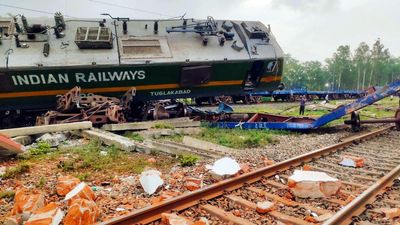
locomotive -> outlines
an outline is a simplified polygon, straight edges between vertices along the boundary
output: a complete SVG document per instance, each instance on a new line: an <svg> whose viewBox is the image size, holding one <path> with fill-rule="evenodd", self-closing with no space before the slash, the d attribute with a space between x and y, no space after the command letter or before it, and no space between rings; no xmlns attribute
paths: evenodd
<svg viewBox="0 0 400 225"><path fill-rule="evenodd" d="M281 82L283 61L283 52L271 31L270 27L256 21L216 20L211 17L201 20L183 18L175 19L134 20L127 17L114 17L108 14L102 14L103 18L97 19L88 19L64 18L63 14L56 12L53 18L27 18L23 15L0 18L0 51L3 58L0 62L0 123L18 122L22 118L31 118L45 111L57 109L57 99L78 85L80 91L78 97L98 95L120 98L128 91L134 89L134 96L129 100L131 108L142 108L146 102L165 99L175 99L225 95L241 96L255 92L276 90Z"/></svg>

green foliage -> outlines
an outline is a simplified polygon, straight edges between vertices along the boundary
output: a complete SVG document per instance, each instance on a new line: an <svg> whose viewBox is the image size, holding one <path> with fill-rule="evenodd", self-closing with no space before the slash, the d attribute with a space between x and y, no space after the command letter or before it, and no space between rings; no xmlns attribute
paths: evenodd
<svg viewBox="0 0 400 225"><path fill-rule="evenodd" d="M183 154L178 157L179 159L180 165L183 167L190 166L194 166L199 159L199 157L195 155L189 154Z"/></svg>
<svg viewBox="0 0 400 225"><path fill-rule="evenodd" d="M14 191L4 190L5 191L0 191L0 199L2 199L6 198L10 199L14 198L15 194L15 193Z"/></svg>
<svg viewBox="0 0 400 225"><path fill-rule="evenodd" d="M91 176L92 175L88 172L83 172L85 173L81 173L76 176L79 180L84 181L88 181Z"/></svg>
<svg viewBox="0 0 400 225"><path fill-rule="evenodd" d="M355 89L362 90L374 85L382 86L396 79L400 79L400 58L391 57L389 50L382 44L379 38L370 47L367 43L363 42L352 52L349 45L340 45L330 58L325 59L326 65L322 65L320 62L316 61L301 62L286 54L284 63L283 80L287 89L294 88L306 88L310 90L347 89Z"/></svg>
<svg viewBox="0 0 400 225"><path fill-rule="evenodd" d="M264 146L270 143L274 143L278 141L272 136L277 133L276 131L264 130L243 130L238 128L236 129L228 129L208 128L204 128L198 137L204 140L214 142L214 143L229 147L242 149L245 148L254 148Z"/></svg>
<svg viewBox="0 0 400 225"><path fill-rule="evenodd" d="M39 180L36 186L39 188L43 188L45 186L46 182L46 178L42 176L39 178Z"/></svg>
<svg viewBox="0 0 400 225"><path fill-rule="evenodd" d="M174 126L173 126L169 124L167 124L163 122L158 122L160 123L156 123L153 128L160 129L174 129Z"/></svg>
<svg viewBox="0 0 400 225"><path fill-rule="evenodd" d="M42 141L41 141L37 143L37 147L33 148L30 148L29 151L31 155L41 155L46 154L50 151L51 145L49 143Z"/></svg>
<svg viewBox="0 0 400 225"><path fill-rule="evenodd" d="M7 168L5 174L4 173L1 177L4 179L14 178L19 175L24 173L28 172L31 166L29 163L23 162L14 167Z"/></svg>
<svg viewBox="0 0 400 225"><path fill-rule="evenodd" d="M142 142L144 141L144 137L143 137L139 134L135 132L128 132L124 135L127 137L135 141Z"/></svg>

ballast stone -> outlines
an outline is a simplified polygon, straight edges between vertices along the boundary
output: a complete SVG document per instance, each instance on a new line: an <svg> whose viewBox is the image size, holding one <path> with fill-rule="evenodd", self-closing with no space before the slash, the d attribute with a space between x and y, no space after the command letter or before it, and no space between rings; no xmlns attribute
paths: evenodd
<svg viewBox="0 0 400 225"><path fill-rule="evenodd" d="M337 194L341 186L341 182L338 179L331 177L325 173L321 172L311 171L295 170L293 175L289 177L288 185L292 193L296 196L302 198L322 198L331 196Z"/></svg>

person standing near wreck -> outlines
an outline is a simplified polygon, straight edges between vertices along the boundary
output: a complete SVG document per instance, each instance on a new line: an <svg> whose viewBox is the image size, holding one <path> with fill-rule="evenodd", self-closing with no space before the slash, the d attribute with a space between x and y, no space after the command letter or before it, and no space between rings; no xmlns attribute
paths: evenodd
<svg viewBox="0 0 400 225"><path fill-rule="evenodd" d="M306 100L306 98L304 94L301 98L300 102L300 106L299 115L304 115Z"/></svg>

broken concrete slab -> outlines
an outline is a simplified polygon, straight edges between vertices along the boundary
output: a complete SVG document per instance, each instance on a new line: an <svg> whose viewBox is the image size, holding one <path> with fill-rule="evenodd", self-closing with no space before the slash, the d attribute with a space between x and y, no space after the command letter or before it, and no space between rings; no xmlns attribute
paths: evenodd
<svg viewBox="0 0 400 225"><path fill-rule="evenodd" d="M64 201L68 201L68 205L71 205L74 200L79 199L86 199L92 201L93 201L97 198L92 190L86 183L82 182L81 182L67 194L66 195Z"/></svg>
<svg viewBox="0 0 400 225"><path fill-rule="evenodd" d="M68 212L63 221L64 225L91 225L96 223L100 213L99 209L94 201L89 200L85 199L75 199L71 204L68 210Z"/></svg>
<svg viewBox="0 0 400 225"><path fill-rule="evenodd" d="M74 130L83 130L92 128L92 124L89 120L85 122L78 122L74 123L58 124L50 125L38 126L26 127L7 129L0 130L0 134L7 135L5 136L11 137L22 136L39 134L50 133L67 131Z"/></svg>
<svg viewBox="0 0 400 225"><path fill-rule="evenodd" d="M177 118L162 120L153 121L137 122L130 123L114 124L107 124L103 125L101 129L109 131L114 131L141 130L145 130L157 127L158 124L162 124L166 126L170 126L176 128L197 127L201 126L200 125L200 121L194 121L187 117L182 117L184 118Z"/></svg>
<svg viewBox="0 0 400 225"><path fill-rule="evenodd" d="M36 142L40 142L42 141L47 143L51 145L51 147L56 147L58 146L66 140L67 140L67 136L65 134L61 133L57 133L49 134L51 133L48 133L44 134L38 138L37 137Z"/></svg>
<svg viewBox="0 0 400 225"><path fill-rule="evenodd" d="M16 137L10 138L14 141L20 144L25 146L28 145L32 144L33 142L32 137L30 136L18 136Z"/></svg>
<svg viewBox="0 0 400 225"><path fill-rule="evenodd" d="M222 152L226 154L233 154L231 153L238 151L235 149L223 146L209 142L201 140L188 136L184 136L182 143L197 148L207 150Z"/></svg>
<svg viewBox="0 0 400 225"><path fill-rule="evenodd" d="M164 184L164 182L161 178L161 172L160 172L156 170L149 170L142 172L140 175L140 183L146 193L150 195L154 194L157 190L158 188Z"/></svg>
<svg viewBox="0 0 400 225"><path fill-rule="evenodd" d="M31 215L32 212L44 207L45 203L45 197L43 193L38 191L27 192L26 190L22 189L16 191L16 193L14 197L14 205L10 215L21 217L23 221L27 221Z"/></svg>
<svg viewBox="0 0 400 225"><path fill-rule="evenodd" d="M79 179L69 175L65 176L58 177L57 182L56 191L58 195L63 196L67 195L70 191L74 189L80 182L80 180Z"/></svg>
<svg viewBox="0 0 400 225"><path fill-rule="evenodd" d="M302 198L319 198L328 197L338 193L341 186L341 182L337 179L330 176L323 172L297 170L296 170L295 170L292 176L289 177L288 181L288 185L292 193L296 196Z"/></svg>
<svg viewBox="0 0 400 225"><path fill-rule="evenodd" d="M3 152L11 154L16 154L25 152L25 147L4 135L1 135L0 133L0 152Z"/></svg>
<svg viewBox="0 0 400 225"><path fill-rule="evenodd" d="M136 143L130 139L113 133L98 129L94 128L91 128L93 129L83 131L81 132L82 136L89 139L96 138L103 142L104 144L109 145L113 145L118 148L127 151L135 151L136 149L137 143Z"/></svg>
<svg viewBox="0 0 400 225"><path fill-rule="evenodd" d="M47 224L56 225L60 224L64 216L64 212L60 209L56 203L53 202L48 204L44 207L33 212L29 219L24 225L40 225Z"/></svg>

